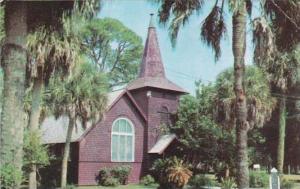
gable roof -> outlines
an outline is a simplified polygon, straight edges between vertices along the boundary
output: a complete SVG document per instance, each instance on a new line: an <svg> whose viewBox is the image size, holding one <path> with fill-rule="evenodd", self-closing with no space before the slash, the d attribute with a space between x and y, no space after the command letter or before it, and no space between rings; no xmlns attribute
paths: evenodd
<svg viewBox="0 0 300 189"><path fill-rule="evenodd" d="M107 101L107 110L108 110L116 103L119 98L121 98L126 91L125 89L121 89L113 91L109 93L108 92Z"/></svg>
<svg viewBox="0 0 300 189"><path fill-rule="evenodd" d="M46 144L65 143L67 134L69 119L67 116L62 116L57 119L54 118L54 116L51 116L46 118L43 122L41 126L42 142L44 144ZM75 141L84 133L84 129L80 121L76 121L76 123L77 127L73 130L71 142ZM87 123L87 127L91 127L91 123Z"/></svg>
<svg viewBox="0 0 300 189"><path fill-rule="evenodd" d="M66 139L68 125L69 119L67 116L62 116L57 119L54 118L54 116L51 116L46 118L43 122L41 126L42 138L42 143L44 144L65 143ZM120 89L122 90L117 90L109 93L107 97L108 98L107 107L108 111L118 98L124 94L125 89ZM82 125L80 121L76 121L77 128L75 128L72 134L72 137L71 142L75 142L76 141L86 132ZM90 127L92 127L90 122L89 124L88 122L86 131L87 129L88 131Z"/></svg>
<svg viewBox="0 0 300 189"><path fill-rule="evenodd" d="M46 118L43 122L41 126L42 138L42 144L46 144L65 143L66 139L68 124L69 120L67 116L62 116L57 119L56 119L52 116ZM107 98L108 98L107 108L106 112L108 112L119 100L124 94L126 94L137 110L141 115L144 120L146 121L146 117L129 92L125 89L120 89L122 90L117 90L109 93ZM84 129L80 121L78 119L76 122L76 129L73 130L71 142L73 142L80 141L93 127L97 125L97 123L93 125L91 124L93 123L89 122L88 121L86 129Z"/></svg>

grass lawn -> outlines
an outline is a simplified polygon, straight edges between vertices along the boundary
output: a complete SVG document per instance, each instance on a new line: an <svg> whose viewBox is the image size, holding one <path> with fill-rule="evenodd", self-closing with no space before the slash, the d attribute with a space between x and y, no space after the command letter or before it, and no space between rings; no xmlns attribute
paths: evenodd
<svg viewBox="0 0 300 189"><path fill-rule="evenodd" d="M150 186L136 185L128 184L130 185L125 185L124 187L124 185L116 187L109 187L97 186L93 186L79 187L76 189L155 189L158 187L156 186Z"/></svg>
<svg viewBox="0 0 300 189"><path fill-rule="evenodd" d="M300 175L284 175L283 178L289 180L300 182Z"/></svg>
<svg viewBox="0 0 300 189"><path fill-rule="evenodd" d="M129 184L129 185L114 187L109 187L97 186L93 186L79 187L75 189L156 189L157 187L157 185L151 186L146 186L134 184ZM294 189L300 189L300 175L284 175L284 178L288 180L292 180L292 181L296 182L293 188ZM214 175L209 175L209 177L214 177Z"/></svg>
<svg viewBox="0 0 300 189"><path fill-rule="evenodd" d="M294 187L294 189L299 189L300 187L300 183L296 183Z"/></svg>

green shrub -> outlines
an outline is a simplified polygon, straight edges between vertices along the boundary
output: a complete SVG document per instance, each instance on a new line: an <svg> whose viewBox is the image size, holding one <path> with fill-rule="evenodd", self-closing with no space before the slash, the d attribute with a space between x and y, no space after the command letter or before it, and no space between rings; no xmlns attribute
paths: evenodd
<svg viewBox="0 0 300 189"><path fill-rule="evenodd" d="M115 178L119 180L119 183L124 185L127 184L128 177L130 173L131 169L131 167L127 165L123 165L123 166L116 167L111 169L111 175Z"/></svg>
<svg viewBox="0 0 300 189"><path fill-rule="evenodd" d="M170 162L166 159L159 159L155 160L150 170L151 170L153 176L156 182L159 183L160 187L160 188L164 188L166 189L171 188L170 183L169 185L168 180L166 176L166 171L170 165Z"/></svg>
<svg viewBox="0 0 300 189"><path fill-rule="evenodd" d="M220 183L222 182L222 179L229 177L234 177L234 178L236 177L236 173L235 164L229 164L231 165L223 164L224 163L217 165L214 167L214 171L217 182Z"/></svg>
<svg viewBox="0 0 300 189"><path fill-rule="evenodd" d="M224 189L232 189L236 187L236 184L234 178L224 178L226 179L222 179L221 188Z"/></svg>
<svg viewBox="0 0 300 189"><path fill-rule="evenodd" d="M249 177L249 181L250 187L255 188L263 188L268 186L269 184L269 175L264 171L250 171Z"/></svg>
<svg viewBox="0 0 300 189"><path fill-rule="evenodd" d="M293 189L293 188L295 184L294 182L289 180L283 179L281 182L281 189Z"/></svg>
<svg viewBox="0 0 300 189"><path fill-rule="evenodd" d="M155 184L155 180L154 179L151 175L147 175L145 176L141 179L140 184L147 186L149 186L153 184Z"/></svg>
<svg viewBox="0 0 300 189"><path fill-rule="evenodd" d="M109 177L111 178L108 178L104 181L102 185L105 186L113 186L114 187L120 185L120 183L118 179L113 177Z"/></svg>
<svg viewBox="0 0 300 189"><path fill-rule="evenodd" d="M208 187L217 186L218 184L215 179L214 179L203 174L198 174L194 176L190 179L189 184L192 188L198 189L198 188L200 189L204 187Z"/></svg>
<svg viewBox="0 0 300 189"><path fill-rule="evenodd" d="M167 174L168 182L169 182L176 188L182 188L187 184L191 177L192 177L193 173L190 169L190 167L189 165L184 163L184 161L176 157L175 157L171 159L171 166L166 170Z"/></svg>
<svg viewBox="0 0 300 189"><path fill-rule="evenodd" d="M27 167L33 164L39 165L38 166L38 168L41 168L46 166L50 164L50 160L54 159L52 158L54 157L50 157L48 153L48 146L42 144L41 139L41 135L38 131L34 131L32 132L26 131L24 137L24 147L23 145L24 152L24 157L23 162L26 168Z"/></svg>
<svg viewBox="0 0 300 189"><path fill-rule="evenodd" d="M170 157L172 158L162 159L158 159L154 162L152 168L149 170L151 170L155 180L159 185L159 188L163 189L178 188L182 188L188 181L192 174L192 173L187 165L183 163L184 162L176 157Z"/></svg>
<svg viewBox="0 0 300 189"><path fill-rule="evenodd" d="M103 184L107 181L106 180L112 177L111 173L111 169L109 168L103 168L103 169L99 171L99 184L101 185L105 185Z"/></svg>
<svg viewBox="0 0 300 189"><path fill-rule="evenodd" d="M5 164L0 167L0 172L1 186L4 188L15 188L18 184L22 182L23 178L22 177L22 172L17 169L14 165L10 164Z"/></svg>
<svg viewBox="0 0 300 189"><path fill-rule="evenodd" d="M124 185L127 184L129 173L130 175L131 167L127 165L124 165L122 166L110 168L103 168L103 169L99 171L99 184L105 186L115 186L120 184Z"/></svg>
<svg viewBox="0 0 300 189"><path fill-rule="evenodd" d="M75 185L69 185L69 183L66 187L66 189L76 189Z"/></svg>

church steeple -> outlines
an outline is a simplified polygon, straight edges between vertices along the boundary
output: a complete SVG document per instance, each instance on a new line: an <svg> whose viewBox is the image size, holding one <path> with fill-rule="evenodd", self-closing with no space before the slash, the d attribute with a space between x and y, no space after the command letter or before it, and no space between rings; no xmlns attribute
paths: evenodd
<svg viewBox="0 0 300 189"><path fill-rule="evenodd" d="M139 77L128 84L127 89L130 90L134 90L143 88L148 87L161 89L176 92L181 94L186 93L186 91L172 82L167 79L165 73L157 37L156 30L154 25L154 21L153 14L149 14L151 15L148 31L147 39L145 44L143 56L140 70Z"/></svg>
<svg viewBox="0 0 300 189"><path fill-rule="evenodd" d="M143 56L142 63L139 76L140 78L149 77L160 77L165 78L165 72L162 60L160 51L155 27L154 25L153 14L149 14L151 15L149 26L148 29L148 33Z"/></svg>

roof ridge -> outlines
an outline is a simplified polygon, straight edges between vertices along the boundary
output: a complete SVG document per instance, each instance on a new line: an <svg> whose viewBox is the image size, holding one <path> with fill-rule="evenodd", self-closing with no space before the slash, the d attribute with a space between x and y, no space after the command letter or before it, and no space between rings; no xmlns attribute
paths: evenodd
<svg viewBox="0 0 300 189"><path fill-rule="evenodd" d="M122 90L125 90L127 86L126 86L124 87L123 87L119 89L114 89L108 93L120 91Z"/></svg>

